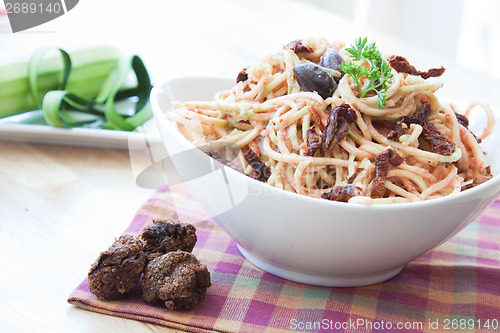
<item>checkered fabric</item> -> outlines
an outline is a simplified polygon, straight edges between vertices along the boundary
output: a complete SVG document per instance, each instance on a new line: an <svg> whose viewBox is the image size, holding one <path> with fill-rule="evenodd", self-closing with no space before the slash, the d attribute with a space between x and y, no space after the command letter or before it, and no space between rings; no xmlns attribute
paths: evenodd
<svg viewBox="0 0 500 333"><path fill-rule="evenodd" d="M192 311L169 311L160 304L151 304L142 300L140 286L134 289L127 297L117 301L105 301L97 299L89 292L87 278L70 294L68 302L80 308L105 314L153 323L194 332L287 332L291 331L310 332L451 332L500 331L500 202L495 202L479 219L441 246L408 264L399 275L385 282L369 286L352 288L329 288L312 286L288 281L264 272L251 264L239 253L234 240L212 221L204 218L204 214L192 197L185 192L164 188L156 192L140 209L125 233L135 235L155 218L180 219L179 207L183 207L181 219L185 222L193 222L197 229L198 240L193 252L202 263L206 265L211 273L212 284L205 299Z"/></svg>

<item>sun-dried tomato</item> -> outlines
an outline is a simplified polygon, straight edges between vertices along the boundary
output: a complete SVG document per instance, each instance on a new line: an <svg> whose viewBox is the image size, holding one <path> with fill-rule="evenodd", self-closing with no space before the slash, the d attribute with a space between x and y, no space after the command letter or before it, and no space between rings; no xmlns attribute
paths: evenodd
<svg viewBox="0 0 500 333"><path fill-rule="evenodd" d="M295 54L302 53L311 53L315 51L309 46L305 45L304 45L300 39L298 39L292 41L287 44L287 47L291 49Z"/></svg>
<svg viewBox="0 0 500 333"><path fill-rule="evenodd" d="M473 182L467 185L463 186L461 190L466 190L472 188L485 182L493 178L493 176L491 170L491 166L486 166L488 167L483 168L479 174L474 180Z"/></svg>
<svg viewBox="0 0 500 333"><path fill-rule="evenodd" d="M218 161L226 166L231 168L239 172L244 173L244 171L242 167L235 162L233 162L237 160L232 161L222 157L219 151L216 150L212 148L201 148L202 151L214 159ZM232 149L234 154L235 151L239 151L239 149L234 148L230 146L226 146L225 150Z"/></svg>
<svg viewBox="0 0 500 333"><path fill-rule="evenodd" d="M433 150L439 154L444 155L450 155L454 152L456 145L438 130L436 128L433 124L428 121L424 121L422 127L423 127L422 134L421 134L424 140L429 143Z"/></svg>
<svg viewBox="0 0 500 333"><path fill-rule="evenodd" d="M322 143L322 139L321 135L316 132L314 128L310 128L306 133L307 145L307 150L306 155L311 156L313 156L321 147Z"/></svg>
<svg viewBox="0 0 500 333"><path fill-rule="evenodd" d="M333 186L330 191L331 192L324 193L320 196L324 199L335 201L339 194L342 189L342 186Z"/></svg>
<svg viewBox="0 0 500 333"><path fill-rule="evenodd" d="M321 131L322 131L325 129L325 125L323 124L322 119L319 113L315 108L311 108L311 113L314 119L315 124L316 124ZM331 109L328 105L327 110L331 110Z"/></svg>
<svg viewBox="0 0 500 333"><path fill-rule="evenodd" d="M392 140L397 140L402 133L402 125L405 124L408 126L411 124L417 124L422 125L425 119L430 115L431 111L430 104L424 101L421 105L412 115L399 117L394 124L392 129L389 133L387 137Z"/></svg>
<svg viewBox="0 0 500 333"><path fill-rule="evenodd" d="M407 121L407 125L412 124L417 124L422 125L422 124L426 118L430 115L431 111L430 104L427 102L423 102L419 108L410 116L408 117Z"/></svg>
<svg viewBox="0 0 500 333"><path fill-rule="evenodd" d="M397 119L393 126L393 129L388 133L387 138L393 140L397 140L402 134L402 126L404 122L405 124L406 117L402 116Z"/></svg>
<svg viewBox="0 0 500 333"><path fill-rule="evenodd" d="M416 75L420 76L425 79L432 77L439 77L444 73L445 69L442 65L441 68L433 68L429 70L424 72L422 71L418 71L415 67L410 64L406 58L399 56L394 55L389 58L389 63L391 67L395 69L399 73L407 73L412 75Z"/></svg>
<svg viewBox="0 0 500 333"><path fill-rule="evenodd" d="M348 185L344 186L338 195L336 199L336 201L344 202L348 202L352 197L359 195L359 191L355 186L351 185Z"/></svg>
<svg viewBox="0 0 500 333"><path fill-rule="evenodd" d="M372 182L372 186L371 195L374 198L382 198L385 193L385 182L386 182L389 169L389 164L394 166L398 166L404 162L404 158L400 155L392 148L389 148L384 151L376 155L375 160L375 176Z"/></svg>
<svg viewBox="0 0 500 333"><path fill-rule="evenodd" d="M347 202L353 197L359 195L360 192L358 188L357 189L354 185L348 184L350 185L342 186L333 186L330 192L325 193L320 196L323 198L329 200L343 202Z"/></svg>
<svg viewBox="0 0 500 333"><path fill-rule="evenodd" d="M255 153L252 149L248 149L243 155L248 164L253 168L256 175L255 178L256 179L260 181L265 182L267 181L271 174L271 171Z"/></svg>
<svg viewBox="0 0 500 333"><path fill-rule="evenodd" d="M322 137L322 151L328 151L334 148L340 142L347 137L348 131L348 124L353 123L356 119L356 114L349 104L343 104L333 109L333 110L329 117L327 125Z"/></svg>

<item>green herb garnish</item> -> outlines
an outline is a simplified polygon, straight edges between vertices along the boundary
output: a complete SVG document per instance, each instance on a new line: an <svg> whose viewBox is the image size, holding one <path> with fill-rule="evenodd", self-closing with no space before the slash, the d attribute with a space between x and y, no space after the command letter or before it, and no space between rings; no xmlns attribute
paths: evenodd
<svg viewBox="0 0 500 333"><path fill-rule="evenodd" d="M354 79L356 83L359 97L362 98L366 96L370 91L376 94L378 98L378 108L383 109L386 104L387 84L391 84L390 78L393 76L389 64L383 59L379 50L377 50L375 43L368 44L366 36L364 39L358 38L355 40L355 44L345 50L351 55L353 62L347 62L343 61L339 66L339 68ZM362 90L360 79L365 75L370 81L369 85L364 89ZM369 64L369 68L363 66L354 62L365 62Z"/></svg>

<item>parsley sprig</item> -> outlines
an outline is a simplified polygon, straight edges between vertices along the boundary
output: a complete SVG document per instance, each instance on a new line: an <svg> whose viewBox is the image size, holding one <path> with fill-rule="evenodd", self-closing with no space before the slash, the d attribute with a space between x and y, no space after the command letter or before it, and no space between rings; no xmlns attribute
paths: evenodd
<svg viewBox="0 0 500 333"><path fill-rule="evenodd" d="M368 44L367 37L363 38L357 38L354 45L353 45L345 50L350 54L353 61L349 62L343 61L339 67L339 68L354 79L356 83L359 97L362 98L366 96L370 91L376 94L378 98L378 108L383 109L386 104L387 85L391 83L392 74L390 65L383 58L375 43ZM364 76L366 76L370 82L368 86L362 90L360 79ZM369 68L363 66L358 62L366 62L369 66Z"/></svg>

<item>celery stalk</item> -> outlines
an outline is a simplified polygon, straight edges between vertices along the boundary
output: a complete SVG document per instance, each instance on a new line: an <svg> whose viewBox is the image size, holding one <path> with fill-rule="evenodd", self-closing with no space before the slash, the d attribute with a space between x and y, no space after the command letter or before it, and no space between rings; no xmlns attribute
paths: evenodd
<svg viewBox="0 0 500 333"><path fill-rule="evenodd" d="M49 55L53 48L42 47L36 50L28 61L6 64L0 63L0 118L38 109L42 109L46 122L50 125L60 127L73 127L91 124L102 128L131 131L152 117L149 102L149 94L152 87L148 73L142 61L138 56L124 57L120 51L112 47L94 47L69 53L61 49L55 49L59 55ZM134 96L137 97L133 114L127 116L119 112L114 102ZM131 87L127 85L126 80L132 70L138 85ZM76 113L86 114L85 117L75 117Z"/></svg>

